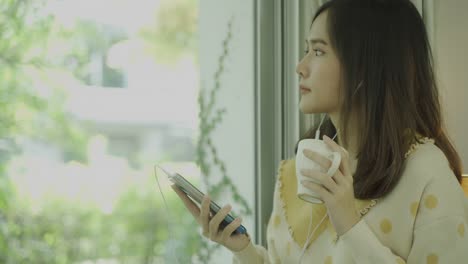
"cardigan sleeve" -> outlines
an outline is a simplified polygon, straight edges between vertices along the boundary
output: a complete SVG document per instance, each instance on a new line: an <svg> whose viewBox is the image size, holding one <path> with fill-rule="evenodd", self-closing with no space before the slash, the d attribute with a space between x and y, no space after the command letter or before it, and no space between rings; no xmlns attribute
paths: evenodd
<svg viewBox="0 0 468 264"><path fill-rule="evenodd" d="M242 250L238 252L232 252L233 254L233 262L231 263L238 264L268 264L272 263L270 260L270 255L274 254L275 253L270 250L268 251L264 248L258 245L254 245L251 241L247 247Z"/></svg>
<svg viewBox="0 0 468 264"><path fill-rule="evenodd" d="M236 252L232 251L233 255L233 263L238 264L244 263L275 264L280 263L279 256L278 258L278 253L275 246L275 241L272 236L271 229L271 215L270 220L267 226L267 249L259 245L254 245L251 240L247 247L240 251Z"/></svg>
<svg viewBox="0 0 468 264"><path fill-rule="evenodd" d="M254 245L251 241L247 247L242 250L238 252L233 252L233 263L238 264L250 263L269 264L273 264L280 263L278 253L276 250L275 240L279 238L273 236L271 228L272 217L271 214L269 221L267 225L267 249L259 245ZM279 176L282 172L282 169L286 161L282 160L279 166L277 175L273 198L273 208L279 207L279 189L280 183L278 180ZM275 209L273 209L272 215L273 215Z"/></svg>
<svg viewBox="0 0 468 264"><path fill-rule="evenodd" d="M381 243L378 238L363 219L341 237L343 246L349 249L356 263L368 264L375 263L399 263L418 264L422 263L435 264L446 264L468 263L468 236L466 232L468 225L468 201L455 177L448 170L444 174L430 180L423 191L413 229L413 242L409 254L406 259L393 253L390 249Z"/></svg>
<svg viewBox="0 0 468 264"><path fill-rule="evenodd" d="M455 263L468 263L468 234L464 234L467 227L467 221L466 217L460 216L449 216L439 219L439 220L416 229L414 233L414 243L412 249L408 258L407 263Z"/></svg>
<svg viewBox="0 0 468 264"><path fill-rule="evenodd" d="M468 262L468 240L465 231L467 228L467 221L466 217L458 216L448 216L426 225L415 230L414 235L414 242L407 260L402 257L395 254L381 243L364 221L361 221L342 237L344 245L349 248L356 263L369 264L373 263L392 264L398 263L417 264L423 263L434 264L451 264L464 263Z"/></svg>

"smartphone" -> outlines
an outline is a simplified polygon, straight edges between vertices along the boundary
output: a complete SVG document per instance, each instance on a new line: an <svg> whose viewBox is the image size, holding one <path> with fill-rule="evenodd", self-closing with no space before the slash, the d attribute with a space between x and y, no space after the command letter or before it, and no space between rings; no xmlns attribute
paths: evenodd
<svg viewBox="0 0 468 264"><path fill-rule="evenodd" d="M189 197L196 202L201 206L202 201L204 194L187 180L181 175L177 173L170 173L159 167L168 177L171 182L172 182ZM223 220L220 224L220 229L222 230L235 219L230 213ZM210 206L210 212L214 215L222 208L212 200ZM241 224L232 234L246 234L247 232L246 228Z"/></svg>

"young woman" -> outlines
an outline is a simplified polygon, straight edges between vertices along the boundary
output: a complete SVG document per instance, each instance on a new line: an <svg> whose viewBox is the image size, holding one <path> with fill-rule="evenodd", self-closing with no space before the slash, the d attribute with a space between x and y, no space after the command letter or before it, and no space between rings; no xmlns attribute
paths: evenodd
<svg viewBox="0 0 468 264"><path fill-rule="evenodd" d="M315 14L307 40L307 52L297 66L301 92L300 110L305 114L326 113L327 117L321 127L324 141L332 150L342 152L342 163L333 178L317 171L301 172L320 184L305 180L302 184L320 195L323 204L312 204L298 198L294 158L281 162L274 197L274 206L267 230L268 249L253 244L247 235L230 235L241 224L238 219L221 231L217 228L231 207L225 207L213 217L209 216L208 208L209 198L205 199L200 209L181 192L174 188L201 225L204 236L223 245L234 253L234 263L352 263L369 264L392 263L430 264L443 263L468 263L468 202L460 186L461 176L460 160L443 127L437 87L432 65L432 57L424 24L415 6L408 0L333 0L324 4ZM327 170L332 162L310 150L303 153ZM312 128L303 138L312 138L318 128ZM337 134L336 141L330 139Z"/></svg>

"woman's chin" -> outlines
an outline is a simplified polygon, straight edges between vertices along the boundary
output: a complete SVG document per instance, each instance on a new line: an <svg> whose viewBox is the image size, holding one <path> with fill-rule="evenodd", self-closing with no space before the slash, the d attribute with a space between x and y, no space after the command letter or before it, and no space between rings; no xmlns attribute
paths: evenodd
<svg viewBox="0 0 468 264"><path fill-rule="evenodd" d="M328 104L320 102L314 101L316 100L312 100L306 101L308 100L302 100L305 98L301 98L299 102L299 110L304 114L316 114L329 113L333 112L334 107L332 107Z"/></svg>
<svg viewBox="0 0 468 264"><path fill-rule="evenodd" d="M301 101L299 105L299 110L304 114L313 114L320 113L319 109L316 109L316 107L309 105L303 104L305 103Z"/></svg>

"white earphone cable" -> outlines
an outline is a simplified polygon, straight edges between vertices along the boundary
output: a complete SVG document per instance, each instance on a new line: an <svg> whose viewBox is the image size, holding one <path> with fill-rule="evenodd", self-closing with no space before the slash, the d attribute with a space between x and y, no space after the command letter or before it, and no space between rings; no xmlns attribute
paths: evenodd
<svg viewBox="0 0 468 264"><path fill-rule="evenodd" d="M168 206L163 192L158 179L157 172L157 166L155 166L154 169L154 171L157 183L160 193L162 197L166 212L166 216L167 215L169 219L175 219L170 217L170 211ZM177 264L179 264L180 263L178 258L177 257L176 250L174 246L173 241L175 241L177 240L172 237L171 236L171 240L168 246L174 259L175 259ZM167 227L168 225L169 234L175 234L172 229L173 226L171 225L169 221L166 221Z"/></svg>
<svg viewBox="0 0 468 264"><path fill-rule="evenodd" d="M328 215L328 211L327 214L323 217L319 223L314 229L312 232L313 233L308 234L307 240L306 241L301 252L300 258L298 263L301 264L302 260L302 259L304 256L307 248L309 244L312 237L320 225L321 225ZM313 211L311 211L311 217L310 219L308 233L309 233L311 227L312 221L312 215Z"/></svg>
<svg viewBox="0 0 468 264"><path fill-rule="evenodd" d="M328 210L327 213L321 220L317 225L312 232L313 233L309 233L311 228L312 223L313 211L312 209L309 223L308 231L307 232L308 236L304 245L302 249L301 254L299 260L299 264L301 264L302 260L302 259L304 256L307 248L309 244L312 237L320 225L321 225L328 215ZM315 135L315 139L319 139L320 133L320 129L323 122L325 116L323 116ZM338 133L338 130L332 139L333 140L337 137Z"/></svg>

